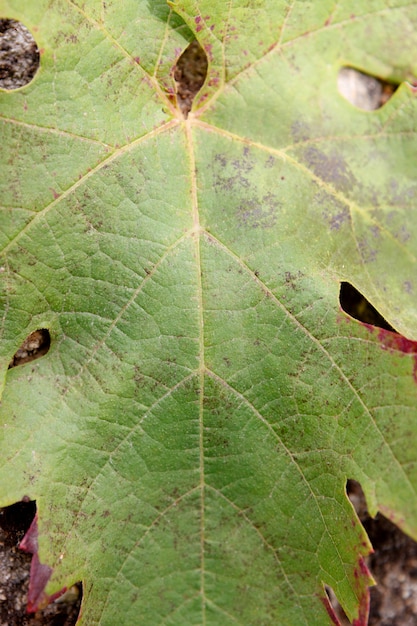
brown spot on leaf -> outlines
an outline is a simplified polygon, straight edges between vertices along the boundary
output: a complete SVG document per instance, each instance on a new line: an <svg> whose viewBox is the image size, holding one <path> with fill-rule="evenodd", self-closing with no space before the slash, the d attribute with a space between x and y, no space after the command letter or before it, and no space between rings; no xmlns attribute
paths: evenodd
<svg viewBox="0 0 417 626"><path fill-rule="evenodd" d="M293 273L289 271L285 271L284 276L285 281L286 285L292 289L297 289L298 287L298 283L303 277L304 279L304 275L302 272L298 271L297 273Z"/></svg>
<svg viewBox="0 0 417 626"><path fill-rule="evenodd" d="M54 199L58 199L59 198L61 194L57 192L54 188L50 188L50 190L52 193Z"/></svg>

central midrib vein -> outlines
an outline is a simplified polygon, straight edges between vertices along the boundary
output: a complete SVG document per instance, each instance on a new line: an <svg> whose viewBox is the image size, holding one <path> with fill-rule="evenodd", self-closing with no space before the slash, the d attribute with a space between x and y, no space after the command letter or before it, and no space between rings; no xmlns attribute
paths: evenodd
<svg viewBox="0 0 417 626"><path fill-rule="evenodd" d="M199 455L200 477L200 556L201 578L202 626L206 626L205 570L205 487L204 464L204 442L203 438L204 428L203 420L204 400L204 385L205 369L204 346L204 323L201 266L201 257L200 244L202 231L199 218L197 188L194 145L192 133L192 124L189 117L184 123L187 141L189 157L191 188L191 198L193 225L191 235L194 239L196 268L197 272L197 286L198 294L197 298L198 314L199 336L199 363L198 367L199 387Z"/></svg>

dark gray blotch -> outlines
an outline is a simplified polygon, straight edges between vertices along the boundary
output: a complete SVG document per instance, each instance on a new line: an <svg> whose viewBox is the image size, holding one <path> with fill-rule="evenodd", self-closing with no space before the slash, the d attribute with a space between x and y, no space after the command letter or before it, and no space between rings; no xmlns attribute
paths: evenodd
<svg viewBox="0 0 417 626"><path fill-rule="evenodd" d="M350 224L351 219L349 206L340 201L324 191L323 189L315 195L314 200L315 204L322 208L322 216L329 226L331 231L339 231L341 227L347 224Z"/></svg>
<svg viewBox="0 0 417 626"><path fill-rule="evenodd" d="M240 224L246 227L267 229L271 228L276 224L278 213L282 205L277 199L275 195L269 192L259 200L254 198L250 199L246 199L238 206L238 216Z"/></svg>
<svg viewBox="0 0 417 626"><path fill-rule="evenodd" d="M322 152L313 146L309 146L303 153L303 159L314 174L324 181L333 185L336 189L346 192L352 189L355 184L355 179L341 154L335 152L329 155Z"/></svg>

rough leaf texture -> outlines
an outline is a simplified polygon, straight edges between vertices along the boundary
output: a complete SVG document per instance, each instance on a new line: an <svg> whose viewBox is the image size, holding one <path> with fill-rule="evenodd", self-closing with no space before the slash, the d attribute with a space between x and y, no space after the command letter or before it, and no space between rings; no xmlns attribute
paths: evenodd
<svg viewBox="0 0 417 626"><path fill-rule="evenodd" d="M416 398L414 363L417 337L416 278L416 102L412 83L417 62L417 6L403 0L288 2L281 0L179 0L168 6L164 0L37 0L1 0L1 14L22 21L34 35L41 53L41 66L33 82L18 91L1 93L1 386L1 504L9 504L27 495L37 500L39 560L53 570L46 592L50 595L80 579L85 582L81 624L321 626L334 620L325 598L324 584L331 586L354 624L365 624L369 577L362 559L371 548L344 491L347 477L361 481L371 513L380 510L417 537ZM371 113L356 109L337 93L337 73L343 65L402 84L385 107ZM175 103L174 65L194 35L208 54L208 75L186 121ZM338 297L341 280L355 285L401 335L363 326L339 310ZM52 347L43 358L7 371L9 362L30 331L49 329Z"/></svg>

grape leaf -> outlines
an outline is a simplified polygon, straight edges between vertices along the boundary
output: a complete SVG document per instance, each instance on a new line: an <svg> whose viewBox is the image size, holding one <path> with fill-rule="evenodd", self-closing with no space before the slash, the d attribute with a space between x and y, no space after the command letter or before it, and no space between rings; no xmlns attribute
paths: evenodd
<svg viewBox="0 0 417 626"><path fill-rule="evenodd" d="M2 15L22 21L34 35L42 56L39 71L29 86L0 94L2 185L1 232L1 446L0 495L3 506L27 496L37 500L38 517L29 541L39 571L50 576L44 599L81 579L84 591L81 624L319 625L338 623L325 594L325 584L332 588L350 619L358 626L367 622L369 576L364 560L371 546L346 495L346 479L360 480L371 514L381 511L417 538L416 400L417 318L416 295L416 110L414 81L417 64L417 6L400 0L317 2L270 0L148 0L37 0L1 0ZM337 91L337 75L345 65L401 85L390 100L377 111L365 112L348 103ZM174 70L178 57L195 36L209 59L207 76L187 118L176 104ZM353 284L398 332L381 330L353 319L339 307L340 282ZM29 333L46 328L52 337L49 352L40 359L8 370L11 359ZM32 579L38 606L42 595Z"/></svg>

